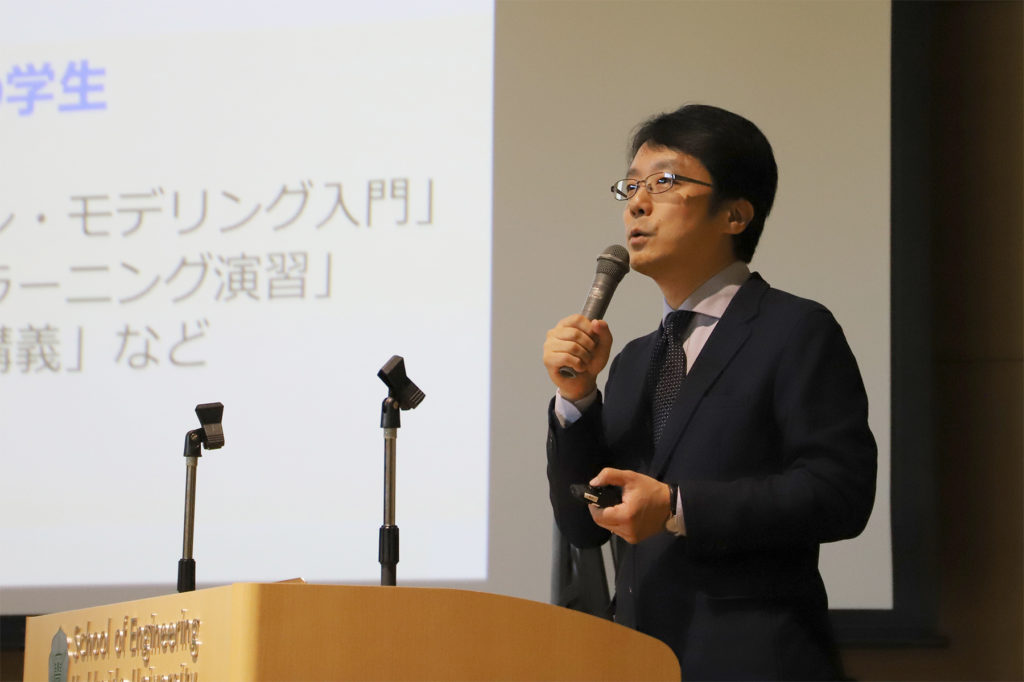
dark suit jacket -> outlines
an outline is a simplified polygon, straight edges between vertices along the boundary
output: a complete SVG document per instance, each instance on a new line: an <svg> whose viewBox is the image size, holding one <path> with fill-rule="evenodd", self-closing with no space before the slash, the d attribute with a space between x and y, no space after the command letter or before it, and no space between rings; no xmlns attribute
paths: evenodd
<svg viewBox="0 0 1024 682"><path fill-rule="evenodd" d="M616 574L616 620L666 641L679 658L684 679L828 679L841 674L827 616L827 596L817 567L819 543L854 537L863 530L873 505L876 473L876 445L867 424L867 399L857 365L838 323L823 306L773 289L755 273L738 291L687 375L656 451L652 446L649 387L644 385L656 332L630 342L612 362L603 397L572 425L562 429L549 408L548 469L550 496L558 525L570 542L582 548L600 545L610 534L593 523L586 506L569 496L569 484L589 481L604 466L636 470L680 487L687 537L661 533L636 545L625 545Z"/></svg>

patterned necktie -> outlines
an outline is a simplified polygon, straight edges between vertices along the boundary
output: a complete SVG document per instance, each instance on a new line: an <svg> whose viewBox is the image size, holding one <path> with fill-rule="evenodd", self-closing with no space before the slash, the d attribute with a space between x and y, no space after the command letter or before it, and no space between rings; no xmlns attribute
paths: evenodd
<svg viewBox="0 0 1024 682"><path fill-rule="evenodd" d="M680 310L669 314L665 320L652 357L649 380L654 389L652 402L653 432L655 447L658 442L686 374L686 357L683 347L683 334L694 315L693 311Z"/></svg>

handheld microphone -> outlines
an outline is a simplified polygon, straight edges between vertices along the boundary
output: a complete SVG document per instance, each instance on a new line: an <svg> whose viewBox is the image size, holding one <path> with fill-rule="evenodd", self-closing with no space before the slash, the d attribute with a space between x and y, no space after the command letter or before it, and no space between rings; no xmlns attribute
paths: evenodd
<svg viewBox="0 0 1024 682"><path fill-rule="evenodd" d="M591 320L602 319L610 302L612 296L622 278L629 270L629 253L623 246L616 244L608 247L598 256L595 277L585 303L582 309L581 314ZM570 367L564 366L558 369L562 376L573 378L577 373Z"/></svg>

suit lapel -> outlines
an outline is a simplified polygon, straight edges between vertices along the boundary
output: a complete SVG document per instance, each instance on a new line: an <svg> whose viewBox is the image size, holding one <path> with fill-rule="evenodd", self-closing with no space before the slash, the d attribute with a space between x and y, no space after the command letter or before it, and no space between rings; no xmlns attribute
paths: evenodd
<svg viewBox="0 0 1024 682"><path fill-rule="evenodd" d="M680 392L655 451L648 474L656 478L661 477L669 460L697 407L710 387L746 341L750 333L750 323L757 314L761 298L769 285L755 272L736 294L719 321L682 384Z"/></svg>
<svg viewBox="0 0 1024 682"><path fill-rule="evenodd" d="M640 421L646 419L645 413L648 409L649 399L646 390L646 379L653 347L658 331L632 341L630 351L621 353L616 367L614 384L610 384L605 388L610 392L614 386L614 404L629 407L627 412L613 412L606 409L604 416L608 431L621 437L631 433L636 433L640 426ZM650 452L644 452L642 458L645 462L650 459Z"/></svg>

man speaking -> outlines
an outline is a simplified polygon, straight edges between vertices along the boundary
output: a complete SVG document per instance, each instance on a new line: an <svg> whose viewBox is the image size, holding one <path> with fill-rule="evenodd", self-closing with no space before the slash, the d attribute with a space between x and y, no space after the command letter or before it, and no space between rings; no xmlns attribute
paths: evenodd
<svg viewBox="0 0 1024 682"><path fill-rule="evenodd" d="M692 105L646 120L632 139L632 161L623 179L610 186L613 196L622 203L630 267L656 281L664 298L664 317L656 331L627 343L611 364L603 396L595 379L609 361L612 337L607 323L580 315L567 316L546 334L543 361L557 390L549 410L548 473L551 501L558 526L573 545L593 548L614 534L627 543L617 556L615 620L665 641L678 656L684 679L838 679L842 673L827 614L827 598L818 567L819 543L854 537L865 528L874 500L877 452L867 421L867 399L858 367L838 323L824 306L775 289L748 267L774 199L778 174L771 146L760 130L747 119L714 106ZM580 483L621 488L621 503L603 507L579 501L569 487Z"/></svg>

